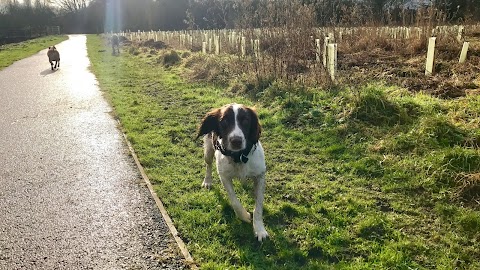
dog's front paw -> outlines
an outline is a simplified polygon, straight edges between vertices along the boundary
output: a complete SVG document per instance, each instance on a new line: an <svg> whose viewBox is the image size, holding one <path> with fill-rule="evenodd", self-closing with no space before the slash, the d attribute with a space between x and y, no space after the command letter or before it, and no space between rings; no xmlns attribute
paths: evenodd
<svg viewBox="0 0 480 270"><path fill-rule="evenodd" d="M265 228L262 220L257 220L255 219L253 223L253 227L255 234L256 238L261 242L269 236Z"/></svg>
<svg viewBox="0 0 480 270"><path fill-rule="evenodd" d="M255 235L259 242L261 242L269 236L266 230L263 228L262 230L256 231L255 230Z"/></svg>
<svg viewBox="0 0 480 270"><path fill-rule="evenodd" d="M203 188L210 189L212 185L212 178L210 177L205 177L203 182L202 185Z"/></svg>

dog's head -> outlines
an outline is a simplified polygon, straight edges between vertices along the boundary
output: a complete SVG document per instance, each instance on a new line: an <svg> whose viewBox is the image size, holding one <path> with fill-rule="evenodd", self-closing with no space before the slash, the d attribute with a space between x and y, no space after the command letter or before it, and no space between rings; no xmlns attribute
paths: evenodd
<svg viewBox="0 0 480 270"><path fill-rule="evenodd" d="M205 115L198 130L197 138L212 132L222 140L223 147L227 150L234 152L244 150L247 146L247 142L254 144L258 142L261 131L261 127L256 113L254 109L243 105L234 103L226 105L220 108L214 109Z"/></svg>
<svg viewBox="0 0 480 270"><path fill-rule="evenodd" d="M54 46L49 46L48 49L51 50L56 50L56 47Z"/></svg>

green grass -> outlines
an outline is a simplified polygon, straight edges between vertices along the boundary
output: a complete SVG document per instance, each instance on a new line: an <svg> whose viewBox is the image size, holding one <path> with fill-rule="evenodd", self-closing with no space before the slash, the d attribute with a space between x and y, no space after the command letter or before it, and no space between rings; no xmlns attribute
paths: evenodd
<svg viewBox="0 0 480 270"><path fill-rule="evenodd" d="M442 100L426 95L409 93L405 90L376 83L356 88L341 88L329 91L293 87L275 83L256 93L254 100L249 93L236 94L207 84L190 83L182 77L186 68L177 64L164 69L160 54L141 48L131 49L132 55L124 48L120 56L112 56L101 38L89 35L87 43L93 71L111 103L155 188L197 263L204 269L480 269L480 222L478 176L480 171L479 130L480 97L475 96L452 100ZM271 238L259 244L254 237L252 227L236 218L216 174L213 189L209 191L200 188L204 175L203 153L200 140L195 141L196 130L203 115L212 108L234 101L256 106L263 127L262 140L265 149L268 170L265 203L265 224ZM253 210L252 184L237 182L235 187L239 198L249 210Z"/></svg>
<svg viewBox="0 0 480 270"><path fill-rule="evenodd" d="M63 41L68 39L68 36L47 36L45 37L37 38L22 42L3 45L0 46L0 70L13 64L14 62L30 56L35 54L42 50L47 48L52 45L55 45Z"/></svg>

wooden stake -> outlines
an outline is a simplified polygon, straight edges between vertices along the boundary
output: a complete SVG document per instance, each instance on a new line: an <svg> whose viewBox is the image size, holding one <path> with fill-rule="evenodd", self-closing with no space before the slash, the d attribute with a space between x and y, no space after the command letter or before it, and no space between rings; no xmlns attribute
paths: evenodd
<svg viewBox="0 0 480 270"><path fill-rule="evenodd" d="M433 74L434 64L435 47L435 43L436 37L430 37L429 40L428 47L426 64L425 75L428 75L426 76Z"/></svg>
<svg viewBox="0 0 480 270"><path fill-rule="evenodd" d="M467 53L469 45L469 42L464 42L462 48L459 60L459 63L464 63L466 61Z"/></svg>

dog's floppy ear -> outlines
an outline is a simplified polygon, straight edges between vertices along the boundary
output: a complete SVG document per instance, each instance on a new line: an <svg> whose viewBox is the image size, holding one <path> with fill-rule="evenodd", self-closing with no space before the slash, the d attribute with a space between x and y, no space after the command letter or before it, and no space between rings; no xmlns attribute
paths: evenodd
<svg viewBox="0 0 480 270"><path fill-rule="evenodd" d="M256 143L257 143L260 137L261 131L261 126L259 122L258 116L255 110L255 109L246 107L247 111L250 113L251 117L251 124L250 131L248 136L250 141L255 144Z"/></svg>
<svg viewBox="0 0 480 270"><path fill-rule="evenodd" d="M203 119L200 126L198 130L198 133L196 139L197 139L201 136L208 134L213 131L214 133L218 134L219 132L219 120L221 112L221 110L219 109L215 109L206 114L206 115Z"/></svg>

